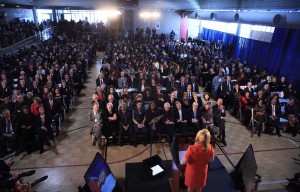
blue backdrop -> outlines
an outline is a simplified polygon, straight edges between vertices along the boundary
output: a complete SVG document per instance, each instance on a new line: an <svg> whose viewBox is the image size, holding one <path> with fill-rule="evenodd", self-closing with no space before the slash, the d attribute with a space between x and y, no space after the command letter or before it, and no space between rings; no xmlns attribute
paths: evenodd
<svg viewBox="0 0 300 192"><path fill-rule="evenodd" d="M268 73L276 75L279 79L281 76L285 76L289 82L296 84L298 90L300 87L300 30L293 29L275 28L271 43L268 43L260 41L238 37L232 34L229 34L204 28L202 32L202 38L205 39L217 41L218 40L222 40L226 46L230 42L232 42L234 49L234 56L242 61L246 61L251 66L256 65L260 70L267 69Z"/></svg>

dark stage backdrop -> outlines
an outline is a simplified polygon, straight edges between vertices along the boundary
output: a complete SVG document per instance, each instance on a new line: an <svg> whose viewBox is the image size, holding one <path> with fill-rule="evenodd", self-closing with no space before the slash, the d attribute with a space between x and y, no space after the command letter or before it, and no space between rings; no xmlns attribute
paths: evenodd
<svg viewBox="0 0 300 192"><path fill-rule="evenodd" d="M271 43L264 42L255 40L238 37L234 35L218 31L208 29L204 28L202 32L202 38L208 40L213 40L215 41L222 40L226 46L231 42L234 48L233 52L234 56L242 61L246 61L252 67L256 65L260 70L267 69L269 74L273 74L279 78L282 76L285 76L289 82L294 83L297 90L300 90L300 30L295 29L275 28Z"/></svg>

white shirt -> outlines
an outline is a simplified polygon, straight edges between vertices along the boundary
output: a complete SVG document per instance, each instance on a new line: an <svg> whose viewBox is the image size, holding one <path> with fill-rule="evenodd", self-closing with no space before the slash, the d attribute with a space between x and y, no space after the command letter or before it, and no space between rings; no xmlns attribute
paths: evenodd
<svg viewBox="0 0 300 192"><path fill-rule="evenodd" d="M178 110L179 114L179 120L182 121L182 110L180 110L182 109Z"/></svg>

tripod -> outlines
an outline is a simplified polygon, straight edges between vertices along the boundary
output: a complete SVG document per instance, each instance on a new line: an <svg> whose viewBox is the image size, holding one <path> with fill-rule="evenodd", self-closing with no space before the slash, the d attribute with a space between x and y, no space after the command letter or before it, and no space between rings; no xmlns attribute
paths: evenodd
<svg viewBox="0 0 300 192"><path fill-rule="evenodd" d="M155 131L151 126L150 141L150 154L149 158L151 159L152 155L152 150L153 140L153 136ZM164 147L161 140L162 140L161 137L160 133L156 134L158 135L158 138L160 143L165 156L165 159L168 160L165 152ZM152 125L155 123L152 123L148 125Z"/></svg>

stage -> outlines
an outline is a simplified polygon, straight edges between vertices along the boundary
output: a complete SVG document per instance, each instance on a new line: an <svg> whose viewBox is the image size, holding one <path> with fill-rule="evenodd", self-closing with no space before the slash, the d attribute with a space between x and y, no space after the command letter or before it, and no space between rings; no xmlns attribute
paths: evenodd
<svg viewBox="0 0 300 192"><path fill-rule="evenodd" d="M169 180L172 176L172 160L162 161L166 166L165 173L154 178L147 176L143 171L143 166L142 162L138 163L127 163L125 167L125 171L126 175L125 174L126 192L141 192L139 191L147 192L170 192L171 190L169 184ZM209 169L207 183L206 187L202 190L205 192L218 192L222 191L231 192L237 192L240 190L235 189L235 184L223 165L220 161L216 155L214 161L209 165Z"/></svg>

